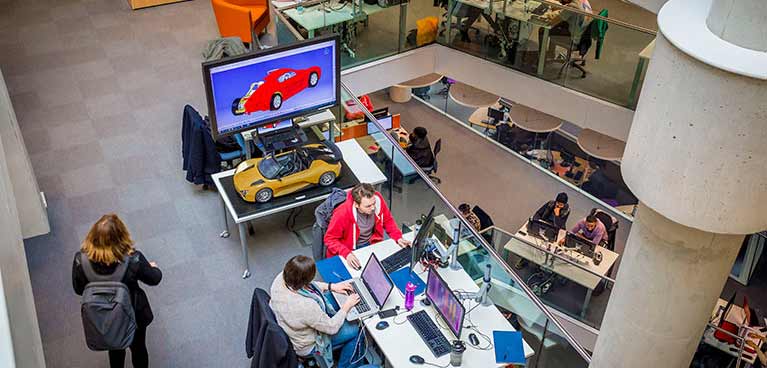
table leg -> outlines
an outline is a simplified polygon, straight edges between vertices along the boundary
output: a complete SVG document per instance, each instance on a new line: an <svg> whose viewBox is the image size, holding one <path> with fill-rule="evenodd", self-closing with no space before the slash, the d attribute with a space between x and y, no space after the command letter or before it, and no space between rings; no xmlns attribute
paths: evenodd
<svg viewBox="0 0 767 368"><path fill-rule="evenodd" d="M544 27L544 30L542 35L542 39L539 40L540 48L539 53L539 57L537 69L537 76L543 76L544 68L545 61L547 52L548 51L550 38L549 37L549 29Z"/></svg>
<svg viewBox="0 0 767 368"><path fill-rule="evenodd" d="M585 319L586 314L588 306L589 305L593 290L587 288L587 290L585 298L582 306L582 310L580 315L581 319Z"/></svg>
<svg viewBox="0 0 767 368"><path fill-rule="evenodd" d="M629 95L628 100L628 106L631 107L635 106L636 100L639 84L640 79L644 69L645 59L639 57L639 62L638 62L633 81Z"/></svg>
<svg viewBox="0 0 767 368"><path fill-rule="evenodd" d="M245 222L243 222L238 224L238 228L240 236L240 240L241 244L243 257L244 267L245 268L242 277L244 279L250 276L248 256L247 237Z"/></svg>
<svg viewBox="0 0 767 368"><path fill-rule="evenodd" d="M227 211L226 204L223 198L222 196L221 200L223 211L224 226L225 230L218 235L222 238L227 238L230 236L228 224Z"/></svg>

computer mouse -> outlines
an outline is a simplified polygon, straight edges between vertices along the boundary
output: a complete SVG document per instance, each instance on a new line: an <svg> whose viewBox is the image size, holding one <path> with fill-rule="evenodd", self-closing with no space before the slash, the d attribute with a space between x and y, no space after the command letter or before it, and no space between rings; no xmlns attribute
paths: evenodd
<svg viewBox="0 0 767 368"><path fill-rule="evenodd" d="M377 323L375 327L376 327L377 330L383 330L389 327L389 323L385 321L381 321Z"/></svg>
<svg viewBox="0 0 767 368"><path fill-rule="evenodd" d="M419 365L424 364L425 360L421 356L417 355L412 355L409 357L409 361L414 364Z"/></svg>
<svg viewBox="0 0 767 368"><path fill-rule="evenodd" d="M471 333L468 336L470 343L474 346L478 346L479 344L479 340L476 335L477 334Z"/></svg>

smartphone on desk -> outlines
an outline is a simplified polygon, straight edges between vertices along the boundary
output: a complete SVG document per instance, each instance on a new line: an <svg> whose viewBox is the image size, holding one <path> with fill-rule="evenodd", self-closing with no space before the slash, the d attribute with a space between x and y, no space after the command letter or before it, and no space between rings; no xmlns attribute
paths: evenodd
<svg viewBox="0 0 767 368"><path fill-rule="evenodd" d="M396 316L398 314L399 306L397 306L397 307L386 310L379 311L378 314L379 318L384 319Z"/></svg>

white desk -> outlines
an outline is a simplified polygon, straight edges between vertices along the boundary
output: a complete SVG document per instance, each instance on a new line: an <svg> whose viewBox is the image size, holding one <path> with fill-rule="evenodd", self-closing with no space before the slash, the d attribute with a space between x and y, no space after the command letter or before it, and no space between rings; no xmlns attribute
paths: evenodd
<svg viewBox="0 0 767 368"><path fill-rule="evenodd" d="M329 2L325 2L307 7L300 13L297 8L284 10L283 13L302 27L307 30L309 39L314 38L316 30L334 25L351 21L361 21L366 20L368 16L381 11L385 9L376 4L372 5L368 4L363 1L360 9L360 13L356 15L352 14L353 6L348 4L339 10L332 10L328 7L338 7L337 2L329 6Z"/></svg>
<svg viewBox="0 0 767 368"><path fill-rule="evenodd" d="M249 269L246 222L305 205L321 201L328 197L329 193L318 195L309 195L307 191L285 196L294 198L286 204L264 209L259 209L257 204L253 204L253 209L246 212L238 211L233 205L233 201L243 201L238 195L230 196L221 180L233 176L235 169L213 174L212 178L223 203L224 209L224 219L225 229L219 236L226 239L229 235L227 212L238 226L242 250L244 267L243 278L250 277ZM360 182L379 184L388 180L354 139L336 143L343 156L343 159L348 168Z"/></svg>
<svg viewBox="0 0 767 368"><path fill-rule="evenodd" d="M597 245L596 250L603 254L603 260L599 265L595 265L591 259L559 245L526 234L527 222L519 230L525 232L524 236L519 231L505 244L504 249L509 251L525 259L548 269L557 274L583 286L587 289L581 312L581 317L585 317L592 293L602 279L598 275L606 276L609 270L618 258L619 254ZM559 249L564 252L562 256L569 257L582 267L578 267L555 257L545 252L544 248L554 252ZM557 242L566 236L566 230L559 230ZM536 246L529 245L518 239L524 240Z"/></svg>
<svg viewBox="0 0 767 368"><path fill-rule="evenodd" d="M411 355L420 355L428 362L443 366L449 365L449 354L437 359L431 352L406 319L406 312L395 317L386 319L390 326L383 330L376 330L375 325L381 320L377 315L366 320L365 327L383 353L389 366L397 368L416 366L408 361ZM466 316L464 324L472 323L477 326L482 333L492 338L492 330L503 330L514 331L514 329L495 306L485 307L479 306ZM472 331L463 327L460 339L466 343L467 348L463 356L462 367L482 367L505 366L496 363L494 350L483 351L475 349L468 341L468 336ZM447 268L437 270L443 278L454 290L458 289L469 292L477 291L478 287L464 270L453 271ZM380 260L400 249L394 241L389 239L355 251L354 252L364 266L374 251ZM451 342L453 334L435 321L438 317L434 308L422 306L417 300L412 313L424 309ZM399 305L404 311L404 297L396 287L384 306L385 310ZM525 342L524 347L525 356L529 358L535 351ZM361 272L346 266L352 277L359 277ZM463 301L467 311L476 305L473 301ZM416 270L423 273L419 276L425 281L426 274L419 264ZM480 347L485 345L480 337Z"/></svg>
<svg viewBox="0 0 767 368"><path fill-rule="evenodd" d="M738 336L742 337L755 343L760 349L763 343L760 339L748 335L753 334L760 336L765 336L765 333L755 328L743 326L745 319L745 310L741 307L733 304L729 312L725 318L725 320L739 326ZM707 326L704 332L703 341L707 344L736 358L740 354L746 363L753 364L757 358L756 354L752 354L745 351L740 351L736 345L731 345L717 339L714 335L716 331L713 327ZM711 324L718 325L722 317L722 314L727 303L727 301L720 298L715 306L711 320Z"/></svg>

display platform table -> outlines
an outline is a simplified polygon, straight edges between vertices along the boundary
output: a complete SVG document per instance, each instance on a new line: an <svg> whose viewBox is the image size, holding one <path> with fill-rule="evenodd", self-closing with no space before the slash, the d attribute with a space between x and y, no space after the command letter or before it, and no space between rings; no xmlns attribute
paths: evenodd
<svg viewBox="0 0 767 368"><path fill-rule="evenodd" d="M242 278L250 277L249 267L246 222L312 203L321 201L328 197L332 189L331 187L315 187L280 197L274 198L268 203L253 203L244 201L237 193L233 185L234 169L211 175L214 183L222 199L225 230L219 235L224 238L229 237L228 214L238 226L243 256L244 270ZM388 180L354 139L336 143L343 156L343 164L342 173L334 185L345 190L349 189L358 183L364 182L376 185Z"/></svg>
<svg viewBox="0 0 767 368"><path fill-rule="evenodd" d="M551 271L586 288L587 290L581 310L581 318L585 317L592 293L603 279L599 276L606 276L619 257L617 253L597 245L595 251L601 252L603 257L599 265L595 265L591 258L586 257L556 243L565 237L567 232L563 230L559 231L557 242L549 242L532 236L526 233L527 221L514 236L504 245L504 249L514 254ZM556 253L560 253L578 265L571 264L546 252L546 250Z"/></svg>
<svg viewBox="0 0 767 368"><path fill-rule="evenodd" d="M425 310L449 341L453 341L453 335L444 325L434 308L424 306L419 302L425 294L417 296L414 308L409 313L404 310L404 295L395 287L383 307L384 310L399 306L402 312L395 317L386 319L389 323L389 327L379 331L375 326L382 319L377 315L371 316L363 321L366 330L376 343L385 357L388 367L414 367L408 358L412 355L419 355L431 364L438 366L449 366L450 354L436 359L404 315ZM481 345L485 350L472 346L469 342L468 334L476 332L465 325L472 325L484 335L492 338L494 330L516 331L494 304L488 307L479 306L473 301L463 301L467 312L460 338L468 346L463 354L462 367L505 367L506 364L496 364L494 346L487 344L483 339ZM476 292L479 288L466 271L462 269L438 268L437 272L450 285L451 289L467 292ZM381 260L401 249L392 239L387 240L353 251L361 263L366 264L373 252ZM534 350L523 340L524 357L529 358L534 354ZM419 264L415 270L421 279L426 282L427 273ZM352 277L359 277L362 270L355 270L342 260ZM412 239L413 231L404 235L405 239Z"/></svg>

